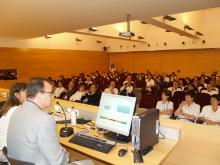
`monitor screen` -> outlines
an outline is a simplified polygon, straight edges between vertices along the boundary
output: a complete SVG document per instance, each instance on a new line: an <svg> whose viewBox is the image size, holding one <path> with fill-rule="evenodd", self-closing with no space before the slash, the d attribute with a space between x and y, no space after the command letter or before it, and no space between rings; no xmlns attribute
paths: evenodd
<svg viewBox="0 0 220 165"><path fill-rule="evenodd" d="M132 119L135 107L136 98L134 97L123 96L119 95L115 95L106 93L102 93L99 109L96 122L96 126L119 134L127 136L129 135Z"/></svg>

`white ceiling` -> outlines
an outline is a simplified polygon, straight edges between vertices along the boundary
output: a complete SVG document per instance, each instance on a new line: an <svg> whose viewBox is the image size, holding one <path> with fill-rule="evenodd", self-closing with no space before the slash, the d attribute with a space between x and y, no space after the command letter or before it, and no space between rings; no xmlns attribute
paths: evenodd
<svg viewBox="0 0 220 165"><path fill-rule="evenodd" d="M30 38L42 36L48 34L53 34L65 32L71 32L75 30L86 28L93 26L97 26L110 24L120 22L125 22L127 14L130 14L133 20L141 20L146 21L153 17L196 10L216 7L220 6L220 0L201 0L197 1L181 0L108 0L110 1L102 0L0 0L0 37L7 37Z"/></svg>

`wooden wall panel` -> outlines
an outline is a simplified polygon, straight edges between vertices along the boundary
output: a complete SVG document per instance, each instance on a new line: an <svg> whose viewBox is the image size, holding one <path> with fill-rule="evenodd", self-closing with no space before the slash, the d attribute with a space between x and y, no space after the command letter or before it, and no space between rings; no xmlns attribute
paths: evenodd
<svg viewBox="0 0 220 165"><path fill-rule="evenodd" d="M115 64L118 69L132 70L134 72L146 72L146 70L157 71L164 71L170 73L174 71L180 70L179 76L190 76L198 75L203 72L209 74L214 71L220 71L220 49L205 49L203 50L180 50L158 51L139 52L119 53L110 53L111 59L111 63ZM126 68L122 67L126 64Z"/></svg>
<svg viewBox="0 0 220 165"><path fill-rule="evenodd" d="M50 76L56 79L62 74L65 76L71 76L71 74L78 74L82 72L90 73L96 70L103 71L107 71L109 66L109 56L106 52L92 51L85 51L63 50L36 49L30 49L8 48L0 48L0 69L18 69L18 81L25 81L29 80L32 76L42 76L46 77ZM16 81L0 81L0 87L8 87Z"/></svg>

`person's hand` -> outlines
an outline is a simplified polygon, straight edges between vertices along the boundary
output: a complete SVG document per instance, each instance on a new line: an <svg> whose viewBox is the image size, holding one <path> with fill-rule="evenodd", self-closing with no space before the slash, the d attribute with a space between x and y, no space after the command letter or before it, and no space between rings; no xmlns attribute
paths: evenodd
<svg viewBox="0 0 220 165"><path fill-rule="evenodd" d="M110 91L113 95L114 93L114 92L113 88L110 88Z"/></svg>
<svg viewBox="0 0 220 165"><path fill-rule="evenodd" d="M180 105L181 107L187 104L186 101L182 101Z"/></svg>
<svg viewBox="0 0 220 165"><path fill-rule="evenodd" d="M206 121L204 121L208 124L206 125L214 125L214 122L210 120L206 119Z"/></svg>

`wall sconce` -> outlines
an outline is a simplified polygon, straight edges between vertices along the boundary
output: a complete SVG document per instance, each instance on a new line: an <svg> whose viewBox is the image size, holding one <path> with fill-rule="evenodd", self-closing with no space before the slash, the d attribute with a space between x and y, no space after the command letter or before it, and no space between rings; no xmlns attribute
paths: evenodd
<svg viewBox="0 0 220 165"><path fill-rule="evenodd" d="M82 40L78 38L74 39L78 42L81 42Z"/></svg>
<svg viewBox="0 0 220 165"><path fill-rule="evenodd" d="M96 42L99 44L100 43L102 43L102 41L97 40Z"/></svg>
<svg viewBox="0 0 220 165"><path fill-rule="evenodd" d="M91 27L90 26L89 31L93 31L94 32L98 31L95 27Z"/></svg>
<svg viewBox="0 0 220 165"><path fill-rule="evenodd" d="M53 38L51 36L47 35L43 36L47 39Z"/></svg>

